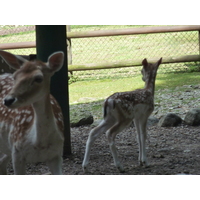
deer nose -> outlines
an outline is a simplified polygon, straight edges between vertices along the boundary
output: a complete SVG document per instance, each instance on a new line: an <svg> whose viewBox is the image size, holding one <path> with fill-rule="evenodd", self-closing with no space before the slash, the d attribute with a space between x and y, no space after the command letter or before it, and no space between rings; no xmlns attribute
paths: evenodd
<svg viewBox="0 0 200 200"><path fill-rule="evenodd" d="M12 97L10 98L5 98L4 101L4 105L9 107L11 104L12 106L12 104L16 99Z"/></svg>

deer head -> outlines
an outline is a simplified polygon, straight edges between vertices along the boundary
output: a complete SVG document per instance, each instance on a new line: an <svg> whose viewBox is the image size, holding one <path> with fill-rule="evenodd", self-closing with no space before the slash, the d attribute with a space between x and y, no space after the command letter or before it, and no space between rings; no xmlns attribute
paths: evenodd
<svg viewBox="0 0 200 200"><path fill-rule="evenodd" d="M51 76L62 67L64 60L64 56L63 52L56 52L49 56L47 63L44 63L40 61L29 61L19 56L14 55L10 53L0 50L0 54L7 64L11 67L17 70L13 75L14 84L11 90L4 99L4 105L10 108L15 108L24 106L29 105L37 101L43 97L49 90L50 80Z"/></svg>
<svg viewBox="0 0 200 200"><path fill-rule="evenodd" d="M161 58L155 63L154 64L148 63L147 59L145 58L142 62L143 67L141 71L142 75L143 75L142 80L145 82L150 79L150 77L151 76L155 76L153 77L151 79L154 78L155 78L157 71L158 68L162 61L162 58Z"/></svg>

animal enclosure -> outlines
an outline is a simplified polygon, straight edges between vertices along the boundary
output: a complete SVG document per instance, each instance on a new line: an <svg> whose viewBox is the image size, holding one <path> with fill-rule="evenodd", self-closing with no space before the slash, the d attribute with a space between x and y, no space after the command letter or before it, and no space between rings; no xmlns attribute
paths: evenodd
<svg viewBox="0 0 200 200"><path fill-rule="evenodd" d="M163 57L163 63L171 63L169 64L163 64L159 73L184 71L193 70L194 66L198 68L200 59L199 54L199 34L200 26L148 26L120 25L116 26L112 25L111 26L93 25L89 26L85 25L70 25L67 33L68 41L68 56L69 70L73 71L110 68L117 67L121 68L125 67L141 65L141 60L145 58L149 59ZM8 50L13 53L24 55L35 54L35 30L34 26L2 26L0 29L0 49ZM77 72L80 76L82 72ZM137 68L134 73L137 73ZM175 62L177 64L170 64Z"/></svg>
<svg viewBox="0 0 200 200"><path fill-rule="evenodd" d="M180 173L199 174L199 150L198 146L199 142L199 134L198 127L181 127L165 129L157 127L150 128L150 135L147 139L148 145L151 145L149 149L149 156L153 165L149 168L137 168L137 148L135 134L133 137L135 142L132 144L133 141L129 137L133 135L132 132L136 132L135 127L127 130L118 139L118 146L121 150L120 151L124 157L124 161L126 169L126 174L175 174ZM147 55L142 55L140 56L135 54L136 51L131 52L137 45L137 41L141 37L141 43L145 38L149 38L146 43L152 38L167 34L172 34L174 38L176 33L157 33L154 34L111 36L88 38L71 38L72 48L72 64L78 65L92 62L97 63L96 61L103 61L106 63L117 62L116 60L123 63L126 58L120 57L122 53L116 53L113 49L114 57L108 57L109 49L112 46L119 45L122 40L121 38L126 38L131 37L136 39L130 41L135 44L129 48L125 46L123 49L126 53L123 54L130 54L130 60L134 59L138 56L138 60L141 61ZM73 135L72 133L73 156L64 160L64 174L83 174L81 167L81 163L83 158L84 148L90 127L86 127L76 128L72 128ZM110 155L104 141L97 141L98 143L96 151L93 156L93 166L91 166L91 170L92 174L118 174L111 163ZM192 31L178 32L177 33L180 37L185 34L187 39L185 39L189 44L183 45L179 45L180 49L185 47L191 43L191 52L189 48L184 52L176 50L173 55L173 48L165 47L171 54L166 56L169 57L174 56L185 58L190 55L198 60L199 50L199 30ZM200 63L195 61L196 62L182 62L174 64L161 65L162 70L159 69L159 73L170 72L186 71ZM34 44L34 39L30 38L25 41L17 41L13 49L9 51L24 55L34 54L35 49L30 46ZM104 27L100 26L71 26L71 32L80 31L86 28L85 30L98 29L111 29L120 28L124 29L125 27L121 27L108 26ZM28 168L29 173L43 174L49 171L39 165ZM132 67L124 68L123 67L114 71L123 72L125 76L133 76L126 70L131 70L138 74L138 67ZM94 76L101 71L108 71L103 69L104 70L77 71L73 74L83 74L83 73L89 77ZM9 33L7 36L0 36L1 41L1 45L6 45L2 43L14 43L16 41L3 41L3 39L10 39ZM150 58L157 57L157 54L153 55L154 50L150 48L146 53L149 53ZM16 33L21 39L26 38L26 33ZM79 56L75 57L76 47L80 49ZM98 39L91 49L89 47L94 39ZM174 99L169 94L163 97L170 96L170 106ZM88 42L85 45L77 44L83 40ZM155 46L157 48L161 46L162 42L157 42ZM103 43L110 39L109 47ZM166 45L173 46L169 39ZM191 106L195 105L194 101L189 101ZM149 46L154 47L153 39ZM94 55L94 47L98 50ZM12 29L17 29L22 27L12 27ZM104 45L104 48L101 48L97 45ZM14 173L10 167L9 173ZM127 146L124 146L124 141L126 141ZM114 50L120 49L120 45ZM85 110L86 104L82 104ZM178 35L176 40L180 41ZM6 47L12 48L10 44ZM143 52L144 48L143 49L137 52ZM31 35L34 35L34 31L32 31ZM194 74L190 76L194 79ZM175 91L180 93L180 89ZM128 26L127 28L132 28L132 26ZM25 43L18 43L19 42L27 42ZM117 74L113 73L114 77ZM87 48L90 49L88 53ZM93 57L97 59L92 60ZM195 42L191 42L193 39ZM102 57L103 53L105 57ZM110 60L104 60L110 58ZM46 171L40 170L45 169ZM143 42L144 47L146 47ZM159 53L164 53L164 51Z"/></svg>

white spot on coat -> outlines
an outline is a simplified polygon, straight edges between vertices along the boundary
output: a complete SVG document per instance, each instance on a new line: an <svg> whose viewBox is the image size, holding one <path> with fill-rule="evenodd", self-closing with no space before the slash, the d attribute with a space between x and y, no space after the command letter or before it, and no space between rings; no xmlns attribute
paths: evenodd
<svg viewBox="0 0 200 200"><path fill-rule="evenodd" d="M30 116L26 119L26 122L30 122L33 118L34 117Z"/></svg>

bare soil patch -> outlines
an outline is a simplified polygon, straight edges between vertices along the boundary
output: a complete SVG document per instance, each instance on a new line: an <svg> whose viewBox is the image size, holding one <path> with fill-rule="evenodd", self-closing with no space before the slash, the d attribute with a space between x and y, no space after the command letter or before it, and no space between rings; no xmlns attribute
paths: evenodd
<svg viewBox="0 0 200 200"><path fill-rule="evenodd" d="M86 174L93 175L91 174L98 175L163 175L186 174L193 174L195 175L200 174L200 127L198 126L194 127L185 125L182 125L177 127L165 128L154 126L148 128L147 147L147 153L150 166L146 168L138 166L138 145L135 127L131 128L127 128L116 137L116 144L121 161L125 168L125 173L118 172L113 163L113 159L107 142L105 134L96 140L92 149L89 170L91 171ZM71 131L72 150L73 154L65 158L63 164L63 174L68 175L83 175L82 166L81 166L84 154L86 141L91 127L89 126L83 126L85 127L72 128ZM49 174L49 171L45 164L41 163L33 164L27 165L27 174ZM10 164L9 169L9 174L13 174L13 170Z"/></svg>
<svg viewBox="0 0 200 200"><path fill-rule="evenodd" d="M148 168L138 166L138 149L137 136L135 127L131 127L127 128L116 137L116 144L121 162L123 163L125 169L125 173L118 172L113 163L113 159L107 142L105 134L96 140L91 152L89 171L87 174L104 175L102 174L109 175L160 175L189 174L200 175L200 126L188 126L183 123L176 127L171 127L167 128L155 126L148 127L147 142L147 154L150 165ZM183 85L185 86L175 88L173 91L169 90L161 90L156 92L155 97L155 108L152 116L159 118L163 115L169 112L173 112L179 115L183 120L187 111L193 108L199 108L200 85ZM63 174L68 175L83 175L82 164L85 150L85 146L89 133L93 126L84 126L76 128L71 128L71 133L72 155L64 158L63 167ZM27 165L27 174L50 174L46 164L40 163L38 164L31 164ZM13 170L10 163L8 170L8 174L13 174Z"/></svg>

